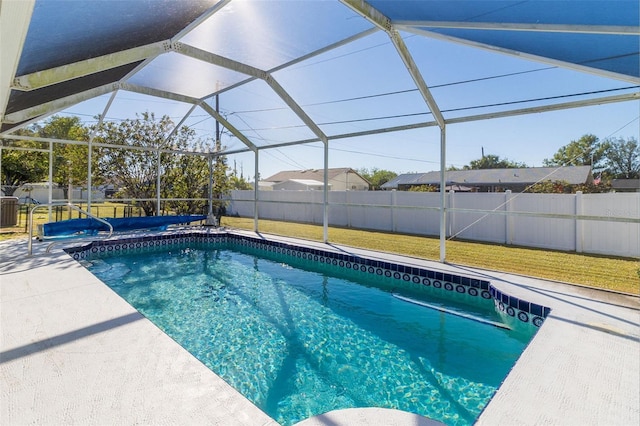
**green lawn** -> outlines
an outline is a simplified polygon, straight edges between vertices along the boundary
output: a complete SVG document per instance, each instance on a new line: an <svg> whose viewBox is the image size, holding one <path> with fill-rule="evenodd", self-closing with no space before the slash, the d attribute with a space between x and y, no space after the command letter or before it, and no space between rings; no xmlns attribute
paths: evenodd
<svg viewBox="0 0 640 426"><path fill-rule="evenodd" d="M446 248L447 262L456 264L519 274L639 295L640 291L640 263L638 259L619 258L491 244L461 241L447 241ZM331 227L329 227L329 241L337 244L399 254L432 260L439 260L439 239L435 238ZM323 226L264 220L259 221L260 232L318 241L323 241ZM222 217L222 225L245 229L253 229L253 219L246 218ZM26 236L24 223L20 226L1 229L0 240ZM47 222L46 209L34 217L35 224Z"/></svg>
<svg viewBox="0 0 640 426"><path fill-rule="evenodd" d="M446 259L449 263L507 272L634 294L640 294L640 262L636 259L619 258L491 244L461 241L446 241ZM439 260L439 238L425 237L330 227L329 232L329 241L337 244L405 255L432 260ZM323 226L264 220L259 221L259 231L266 233L322 241L323 235ZM223 217L221 223L225 226L247 229L253 229L253 219L245 218Z"/></svg>

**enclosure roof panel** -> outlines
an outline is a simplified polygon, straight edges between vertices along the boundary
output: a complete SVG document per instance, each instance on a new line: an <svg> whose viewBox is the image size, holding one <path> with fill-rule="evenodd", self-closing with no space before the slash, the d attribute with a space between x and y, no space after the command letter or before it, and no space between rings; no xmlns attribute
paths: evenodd
<svg viewBox="0 0 640 426"><path fill-rule="evenodd" d="M264 70L271 70L371 28L373 26L337 1L233 1L180 40L185 43Z"/></svg>
<svg viewBox="0 0 640 426"><path fill-rule="evenodd" d="M633 0L594 1L590 0L533 0L524 2L516 0L503 0L445 1L441 0L405 1L371 0L370 3L397 24L403 23L410 27L439 34L445 37L498 49L536 56L634 77L640 77L640 36L637 31L640 20L640 2Z"/></svg>
<svg viewBox="0 0 640 426"><path fill-rule="evenodd" d="M57 0L37 0L35 6L16 75L27 74L48 69L137 47L172 38L217 2L217 0L190 0L186 1L164 0L121 0L117 1L103 0L79 1Z"/></svg>
<svg viewBox="0 0 640 426"><path fill-rule="evenodd" d="M439 29L422 28L455 39L466 40L509 51L525 53L534 57L552 59L582 67L587 67L622 75L640 77L640 36L622 36L615 34L576 33L542 33L535 31L518 31L510 32L508 37L505 37L505 31L497 30Z"/></svg>
<svg viewBox="0 0 640 426"><path fill-rule="evenodd" d="M122 78L134 69L140 62L137 62L109 69L67 81L44 87L30 91L13 91L6 109L6 114L10 114L73 95L98 87L115 82Z"/></svg>
<svg viewBox="0 0 640 426"><path fill-rule="evenodd" d="M370 0L366 1L393 21L422 21L477 22L547 24L570 25L638 25L638 2L634 0L533 0L526 1L514 0L388 0Z"/></svg>

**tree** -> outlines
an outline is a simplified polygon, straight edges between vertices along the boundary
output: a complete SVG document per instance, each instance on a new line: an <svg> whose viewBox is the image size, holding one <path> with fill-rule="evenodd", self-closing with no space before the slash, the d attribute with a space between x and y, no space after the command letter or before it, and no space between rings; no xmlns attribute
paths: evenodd
<svg viewBox="0 0 640 426"><path fill-rule="evenodd" d="M515 168L523 168L527 167L527 164L515 162L507 159L502 159L498 156L489 154L490 155L485 155L481 158L476 160L471 161L469 165L464 167L465 170L490 169Z"/></svg>
<svg viewBox="0 0 640 426"><path fill-rule="evenodd" d="M249 190L253 189L253 188L252 184L247 181L242 175L238 176L234 174L233 174L229 177L230 189L237 190Z"/></svg>
<svg viewBox="0 0 640 426"><path fill-rule="evenodd" d="M396 172L375 168L370 169L362 168L357 170L358 173L368 181L371 185L373 190L379 190L382 185L398 176Z"/></svg>
<svg viewBox="0 0 640 426"><path fill-rule="evenodd" d="M439 191L439 187L434 185L414 185L416 186L412 186L407 190L410 192L437 192Z"/></svg>
<svg viewBox="0 0 640 426"><path fill-rule="evenodd" d="M605 162L606 148L605 144L600 143L597 137L591 134L586 134L576 141L572 141L568 144L562 147L554 154L553 158L543 160L543 164L548 167L559 166L577 166L588 165L592 166L592 170L601 170L605 169Z"/></svg>
<svg viewBox="0 0 640 426"><path fill-rule="evenodd" d="M0 174L0 183L3 187L4 194L9 196L13 194L17 187L24 183L31 182L39 182L45 180L48 175L48 154L45 152L20 150L16 149L2 149L2 166ZM41 144L33 141L13 141L6 140L2 143L6 147L10 146L28 149L42 148ZM25 136L34 136L34 132L30 129L21 129L16 131L16 135Z"/></svg>
<svg viewBox="0 0 640 426"><path fill-rule="evenodd" d="M49 156L44 152L5 150L3 154L3 173L2 181L4 185L19 185L23 183L44 181L48 179ZM53 146L53 181L64 187L66 192L69 184L78 185L87 182L88 147L84 145L65 144L56 142ZM15 131L18 135L77 141L88 141L89 129L83 125L78 117L63 117L54 115L41 125L34 125L28 128ZM23 148L46 148L41 142L25 141L18 141L11 144ZM97 158L93 157L93 165L97 166Z"/></svg>
<svg viewBox="0 0 640 426"><path fill-rule="evenodd" d="M575 193L578 191L585 193L601 193L608 192L612 189L610 183L603 182L597 185L593 184L583 184L573 185L565 181L554 181L546 180L533 184L526 189L526 192L535 193L549 193L568 194Z"/></svg>
<svg viewBox="0 0 640 426"><path fill-rule="evenodd" d="M226 213L226 201L222 201L222 196L229 193L231 189L231 186L228 175L227 156L220 155L216 155L213 162L212 179L212 205L213 203L212 209L219 222L221 216ZM222 151L222 146L219 137L215 140L215 153Z"/></svg>
<svg viewBox="0 0 640 426"><path fill-rule="evenodd" d="M166 198L208 198L208 160L206 156L199 155L175 154L169 154L165 153L162 155L175 155L174 162L174 166L168 169L163 179L169 181L170 185L163 185L164 192L161 197ZM207 202L199 200L182 200L169 202L168 206L178 214L189 214L197 212L202 212Z"/></svg>
<svg viewBox="0 0 640 426"><path fill-rule="evenodd" d="M244 190L253 189L253 187L245 178L241 176L231 175L229 178L229 186L233 189Z"/></svg>
<svg viewBox="0 0 640 426"><path fill-rule="evenodd" d="M82 145L55 143L53 157L53 181L64 188L65 196L68 197L67 191L69 183L75 186L85 184L88 180L88 145ZM76 141L88 141L90 129L82 124L79 117L63 117L54 115L41 126L34 127L35 132L38 136L46 138ZM92 157L92 166L95 170L98 164L97 150ZM94 184L98 183L99 179L93 181Z"/></svg>
<svg viewBox="0 0 640 426"><path fill-rule="evenodd" d="M112 122L104 123L96 134L96 141L136 148L132 149L109 148L104 150L99 162L100 173L107 179L121 186L121 192L124 197L137 199L148 217L157 213L156 197L158 172L166 178L161 179L160 194L171 194L175 197L188 198L197 198L192 195L202 195L202 179L208 172L206 159L199 159L195 156L191 156L168 153L163 153L158 156L161 150L184 150L194 145L195 132L184 125L172 133L174 125L169 116L163 116L160 120L156 120L154 114L146 112L133 119L128 119L116 124Z"/></svg>
<svg viewBox="0 0 640 426"><path fill-rule="evenodd" d="M253 189L252 184L245 179L243 175L242 166L239 177L236 164L236 162L234 159L234 166L230 176L229 177L229 188L233 190L249 190Z"/></svg>
<svg viewBox="0 0 640 426"><path fill-rule="evenodd" d="M226 156L221 155L217 155L213 162L213 186L212 191L214 199L221 199L223 195L228 194L230 190L230 185L227 173L228 173L228 168L227 163Z"/></svg>
<svg viewBox="0 0 640 426"><path fill-rule="evenodd" d="M608 174L613 178L628 179L640 178L640 146L637 140L633 137L626 139L620 137L616 139L606 139L603 144L605 148L604 151L607 170Z"/></svg>
<svg viewBox="0 0 640 426"><path fill-rule="evenodd" d="M527 188L526 192L535 193L556 193L560 194L565 193L573 193L572 185L565 181L556 181L546 180L544 181L538 182L532 185Z"/></svg>

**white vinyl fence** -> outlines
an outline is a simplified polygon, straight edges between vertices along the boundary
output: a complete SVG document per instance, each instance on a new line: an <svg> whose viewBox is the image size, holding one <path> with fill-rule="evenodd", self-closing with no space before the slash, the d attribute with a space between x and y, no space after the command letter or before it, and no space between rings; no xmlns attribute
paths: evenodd
<svg viewBox="0 0 640 426"><path fill-rule="evenodd" d="M521 246L629 257L640 257L640 193L574 194L515 194L509 191L502 193L447 193L447 236L463 239ZM397 191L329 191L329 225L361 229L377 230L420 235L435 236L439 235L439 214L440 194ZM323 224L323 191L259 191L258 218L318 224ZM254 191L233 191L227 213L244 217L254 217Z"/></svg>

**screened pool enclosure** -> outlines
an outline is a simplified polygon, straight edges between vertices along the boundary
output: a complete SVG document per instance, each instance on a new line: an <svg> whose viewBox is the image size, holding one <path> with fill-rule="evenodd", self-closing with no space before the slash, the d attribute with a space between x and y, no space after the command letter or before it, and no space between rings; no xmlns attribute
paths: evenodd
<svg viewBox="0 0 640 426"><path fill-rule="evenodd" d="M184 125L194 130L202 140L226 140L215 149L181 148L176 154L206 158L210 163L220 156L250 159L255 191L254 226L258 231L259 203L258 179L275 151L280 155L304 147L314 147L309 153L327 170L337 144L354 141L365 155L382 135L397 134L397 141L386 149L393 154L408 138L420 140L424 149L410 155L433 159L434 166L441 170L440 259L445 260L445 199L448 134L460 126L481 121L626 102L638 104L640 97L640 7L637 0L423 1L353 0L266 1L240 0L140 0L106 1L8 0L0 3L1 59L0 110L2 143L0 153L27 149L48 154L51 181L54 143L88 146L86 182L90 212L94 185L92 163L95 148L124 148L96 141L94 132L81 141L22 136L17 131L56 115L80 116L95 127L129 118L147 108L171 116L177 126L165 138ZM328 184L324 174L324 241L328 241ZM151 150L158 157L158 183L162 178L159 156L174 152L170 146ZM40 144L28 149L18 143L29 139ZM558 80L571 82L560 89L548 83ZM159 212L162 199L159 189L154 201ZM467 145L479 150L470 139Z"/></svg>

